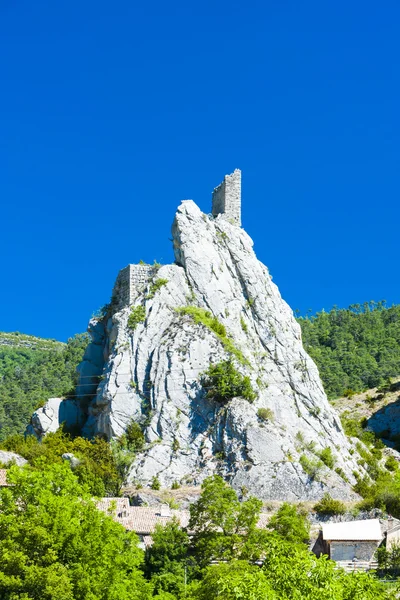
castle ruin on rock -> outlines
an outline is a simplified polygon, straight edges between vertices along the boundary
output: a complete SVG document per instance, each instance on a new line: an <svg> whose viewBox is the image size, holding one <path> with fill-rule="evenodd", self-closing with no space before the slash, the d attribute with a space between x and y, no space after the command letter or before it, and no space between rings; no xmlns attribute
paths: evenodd
<svg viewBox="0 0 400 600"><path fill-rule="evenodd" d="M112 296L114 300L114 310L118 311L127 306L133 304L139 293L142 292L154 275L156 270L154 266L143 264L130 264L120 271L117 277ZM214 218L220 215L231 222L231 224L241 226L241 171L237 169L231 174L225 176L223 181L215 188L212 194L212 214Z"/></svg>

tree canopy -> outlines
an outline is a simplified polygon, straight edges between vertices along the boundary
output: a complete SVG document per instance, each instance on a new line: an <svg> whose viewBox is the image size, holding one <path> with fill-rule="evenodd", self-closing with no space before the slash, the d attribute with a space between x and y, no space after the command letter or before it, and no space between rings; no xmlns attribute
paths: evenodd
<svg viewBox="0 0 400 600"><path fill-rule="evenodd" d="M0 441L13 434L23 433L35 408L41 405L51 397L61 397L73 394L76 383L76 368L81 360L89 339L87 334L80 334L70 338L66 344L49 340L44 340L21 334L0 334L0 410Z"/></svg>
<svg viewBox="0 0 400 600"><path fill-rule="evenodd" d="M348 390L360 391L380 385L390 377L400 375L400 305L386 307L385 301L377 302L372 301L361 304L355 304L346 309L333 308L330 312L319 312L314 316L298 318L302 331L303 344L306 350L316 362L328 397L333 398L341 396Z"/></svg>

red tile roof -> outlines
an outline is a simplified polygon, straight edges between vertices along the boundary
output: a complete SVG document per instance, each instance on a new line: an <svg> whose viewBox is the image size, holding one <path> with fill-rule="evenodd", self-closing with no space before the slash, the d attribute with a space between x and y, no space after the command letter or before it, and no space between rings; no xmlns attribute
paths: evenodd
<svg viewBox="0 0 400 600"><path fill-rule="evenodd" d="M173 517L177 518L182 528L188 527L191 512L187 510L176 510L164 505L153 507L130 507L128 498L103 498L98 503L98 508L111 515L118 522L124 526L126 530L133 531L140 535L148 536L154 532L156 524L163 525L171 521ZM258 528L265 528L269 519L269 514L262 513L258 522ZM112 513L109 506L114 502L116 503L117 510Z"/></svg>
<svg viewBox="0 0 400 600"><path fill-rule="evenodd" d="M7 483L7 469L0 469L0 487L3 487L11 485Z"/></svg>

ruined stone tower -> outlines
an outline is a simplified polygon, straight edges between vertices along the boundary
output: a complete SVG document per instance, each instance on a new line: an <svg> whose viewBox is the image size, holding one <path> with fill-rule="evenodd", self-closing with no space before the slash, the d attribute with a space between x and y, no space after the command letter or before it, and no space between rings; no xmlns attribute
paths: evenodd
<svg viewBox="0 0 400 600"><path fill-rule="evenodd" d="M156 275L157 269L154 265L138 264L130 264L119 272L113 291L113 310L116 311L133 304L138 296ZM214 189L212 196L212 214L214 217L221 215L235 225L241 226L241 171L237 169L231 174L225 176L221 184Z"/></svg>
<svg viewBox="0 0 400 600"><path fill-rule="evenodd" d="M237 169L231 174L225 176L223 181L219 186L214 189L212 196L212 216L223 215L234 224L240 226L241 224L241 171Z"/></svg>

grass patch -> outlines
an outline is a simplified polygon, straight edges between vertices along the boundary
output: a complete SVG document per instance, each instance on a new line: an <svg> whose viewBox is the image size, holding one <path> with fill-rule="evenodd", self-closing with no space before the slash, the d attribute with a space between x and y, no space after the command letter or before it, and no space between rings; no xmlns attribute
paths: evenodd
<svg viewBox="0 0 400 600"><path fill-rule="evenodd" d="M248 362L241 351L236 347L232 339L228 337L225 326L214 316L213 316L211 312L199 307L193 306L188 306L184 307L176 308L177 313L183 315L188 315L193 319L196 324L202 324L214 333L218 338L228 353L233 355L242 364L248 364Z"/></svg>
<svg viewBox="0 0 400 600"><path fill-rule="evenodd" d="M168 279L160 278L156 280L150 285L149 292L146 298L148 299L152 299L160 288L164 286L168 283Z"/></svg>

